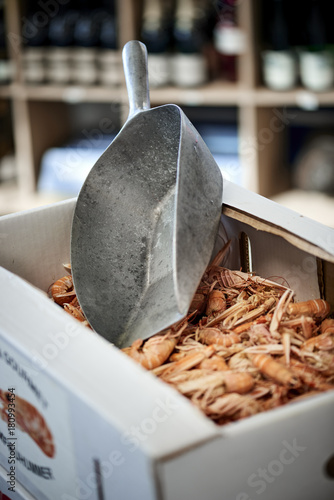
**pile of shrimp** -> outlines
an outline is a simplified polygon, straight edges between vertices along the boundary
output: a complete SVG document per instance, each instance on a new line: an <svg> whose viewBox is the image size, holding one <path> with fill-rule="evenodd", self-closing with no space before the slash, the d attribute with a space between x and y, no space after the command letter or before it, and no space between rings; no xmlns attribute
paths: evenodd
<svg viewBox="0 0 334 500"><path fill-rule="evenodd" d="M222 254L218 254L205 273L195 295L186 319L145 341L138 339L123 351L145 368L180 392L217 424L222 425L325 391L334 389L334 319L329 319L330 307L327 301L320 299L298 302L293 301L294 292L289 288L251 274L227 269L219 265Z"/></svg>
<svg viewBox="0 0 334 500"><path fill-rule="evenodd" d="M290 288L249 273L230 270L220 265L226 252L226 245L208 267L199 285L186 318L146 340L136 339L131 346L121 349L130 357L187 398L219 426L325 391L334 390L334 320L330 316L330 304L322 298L294 303L294 293ZM77 301L70 274L59 280L49 288L52 299L84 324L89 325Z"/></svg>
<svg viewBox="0 0 334 500"><path fill-rule="evenodd" d="M51 299L60 306L68 313L83 324L85 326L91 328L86 318L78 301L74 287L72 275L70 274L71 270L71 264L64 264L64 267L69 274L68 274L51 284L48 290L48 293Z"/></svg>

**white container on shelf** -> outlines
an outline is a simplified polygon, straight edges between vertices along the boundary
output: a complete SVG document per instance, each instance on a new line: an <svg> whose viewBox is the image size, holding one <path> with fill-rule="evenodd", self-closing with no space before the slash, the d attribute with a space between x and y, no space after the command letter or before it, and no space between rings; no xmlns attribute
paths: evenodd
<svg viewBox="0 0 334 500"><path fill-rule="evenodd" d="M97 50L92 48L76 47L71 50L71 79L73 83L85 85L92 85L96 83L98 78L98 70L96 62L97 60Z"/></svg>
<svg viewBox="0 0 334 500"><path fill-rule="evenodd" d="M6 58L0 58L0 85L9 83L12 79L14 74L14 68L12 62Z"/></svg>
<svg viewBox="0 0 334 500"><path fill-rule="evenodd" d="M122 80L123 70L122 66L121 59L117 51L109 49L100 49L97 53L98 76L97 77L100 84L107 86L117 86L121 84Z"/></svg>
<svg viewBox="0 0 334 500"><path fill-rule="evenodd" d="M148 68L149 84L150 88L156 88L164 86L170 83L171 77L171 56L167 53L148 53Z"/></svg>
<svg viewBox="0 0 334 500"><path fill-rule="evenodd" d="M299 55L300 65L300 77L303 85L310 90L318 92L329 90L333 87L334 81L334 71L333 56L331 52L327 51L314 52L302 50Z"/></svg>
<svg viewBox="0 0 334 500"><path fill-rule="evenodd" d="M263 77L265 85L272 90L282 91L291 89L296 86L298 73L297 70L297 61L295 55L292 51L288 50L275 51L273 50L262 51L262 57Z"/></svg>
<svg viewBox="0 0 334 500"><path fill-rule="evenodd" d="M171 79L173 84L180 87L195 87L204 84L208 78L207 66L205 58L201 53L176 53L171 56Z"/></svg>
<svg viewBox="0 0 334 500"><path fill-rule="evenodd" d="M49 83L55 83L66 84L70 82L71 78L71 49L64 47L50 47L46 52L46 78Z"/></svg>
<svg viewBox="0 0 334 500"><path fill-rule="evenodd" d="M30 83L43 83L46 77L45 56L45 47L26 47L22 54L22 61L23 77L25 82Z"/></svg>

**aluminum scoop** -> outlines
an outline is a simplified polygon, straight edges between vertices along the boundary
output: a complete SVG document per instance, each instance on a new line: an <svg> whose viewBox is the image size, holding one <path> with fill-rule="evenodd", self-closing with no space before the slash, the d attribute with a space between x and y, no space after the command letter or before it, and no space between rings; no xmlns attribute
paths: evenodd
<svg viewBox="0 0 334 500"><path fill-rule="evenodd" d="M192 299L212 254L221 213L222 199L222 175L210 152L199 134L179 107L171 104L150 109L147 68L147 53L145 45L137 41L130 41L123 48L123 61L130 111L126 122L116 137L92 168L78 196L72 225L71 246L71 261L74 284L80 305L94 330L119 347L125 347L138 338L147 338L186 316Z"/></svg>

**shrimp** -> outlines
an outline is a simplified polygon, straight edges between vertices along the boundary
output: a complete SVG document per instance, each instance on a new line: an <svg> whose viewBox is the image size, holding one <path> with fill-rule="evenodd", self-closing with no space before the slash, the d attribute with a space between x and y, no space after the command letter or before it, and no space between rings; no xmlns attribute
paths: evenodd
<svg viewBox="0 0 334 500"><path fill-rule="evenodd" d="M217 328L210 327L212 328L203 328L199 329L199 337L201 341L208 345L215 344L221 345L225 347L229 347L236 343L242 342L239 335L233 332L224 333Z"/></svg>
<svg viewBox="0 0 334 500"><path fill-rule="evenodd" d="M187 380L176 383L173 384L179 392L184 395L191 396L196 394L197 397L202 396L209 391L211 392L214 391L217 393L217 389L220 394L224 393L223 386L223 380L220 372L206 372L204 369L200 375L194 378L191 377Z"/></svg>
<svg viewBox="0 0 334 500"><path fill-rule="evenodd" d="M229 369L240 372L247 372L251 374L256 375L258 372L258 370L253 364L244 351L235 354L229 359L228 364Z"/></svg>
<svg viewBox="0 0 334 500"><path fill-rule="evenodd" d="M225 311L226 307L226 301L224 293L219 290L215 289L210 292L210 293L208 297L208 300L206 308L206 315L209 316L214 316L218 313Z"/></svg>
<svg viewBox="0 0 334 500"><path fill-rule="evenodd" d="M277 300L273 297L268 297L261 305L261 300L259 296L253 295L247 300L242 300L236 303L232 306L221 313L217 314L215 318L209 321L207 326L213 326L222 321L223 325L229 328L235 327L241 324L255 319L271 309Z"/></svg>
<svg viewBox="0 0 334 500"><path fill-rule="evenodd" d="M82 323L85 326L91 327L84 314L80 306L76 306L72 304L74 303L68 303L70 304L65 303L63 307L66 312L70 314L76 319Z"/></svg>
<svg viewBox="0 0 334 500"><path fill-rule="evenodd" d="M180 352L175 352L170 355L169 360L171 362L175 362L180 360L186 356L187 354L187 352L183 351L178 351Z"/></svg>
<svg viewBox="0 0 334 500"><path fill-rule="evenodd" d="M202 395L206 392L221 388L221 393L227 392L230 393L234 392L242 394L246 393L253 389L255 382L252 376L246 373L241 373L229 371L212 372L204 370L202 376L187 380L183 382L176 384L177 388L181 393L189 396L193 394Z"/></svg>
<svg viewBox="0 0 334 500"><path fill-rule="evenodd" d="M250 345L262 345L267 344L278 343L278 340L272 336L267 325L263 323L256 323L254 322L252 326L245 332L240 335L242 340L246 340ZM233 329L234 333L238 329Z"/></svg>
<svg viewBox="0 0 334 500"><path fill-rule="evenodd" d="M270 322L273 315L269 314L265 314L267 315L262 315L257 318L254 320L249 321L233 328L233 332L240 334L246 332L252 327L255 325L260 324L266 324Z"/></svg>
<svg viewBox="0 0 334 500"><path fill-rule="evenodd" d="M296 387L300 385L299 379L294 373L294 372L282 364L274 360L270 355L264 354L247 354L255 366L259 369L261 373L279 383L279 384L291 387Z"/></svg>
<svg viewBox="0 0 334 500"><path fill-rule="evenodd" d="M223 376L224 384L226 392L231 392L229 393L235 392L241 394L247 393L253 389L255 384L255 380L249 373L243 372L224 371Z"/></svg>
<svg viewBox="0 0 334 500"><path fill-rule="evenodd" d="M320 299L313 299L315 300L310 300L302 302L292 303L288 305L287 309L287 313L292 316L301 315L310 316L321 320L325 318L329 314L330 310L330 304L326 300Z"/></svg>
<svg viewBox="0 0 334 500"><path fill-rule="evenodd" d="M273 384L270 389L270 396L265 397L267 398L263 402L263 409L266 411L271 409L276 408L284 404L288 401L288 393L290 388L286 386L281 385Z"/></svg>
<svg viewBox="0 0 334 500"><path fill-rule="evenodd" d="M321 390L330 390L330 389L334 390L334 386L327 383L326 378L316 369L311 367L306 364L299 361L294 358L292 358L290 362L291 364L291 369L305 384L314 389Z"/></svg>
<svg viewBox="0 0 334 500"><path fill-rule="evenodd" d="M205 413L215 420L219 420L222 419L222 424L227 419L231 419L235 420L254 415L262 411L262 405L255 399L248 395L242 395L235 393L231 393L229 394L225 394L219 397L205 409Z"/></svg>
<svg viewBox="0 0 334 500"><path fill-rule="evenodd" d="M228 327L228 326L232 327L236 322L239 318L243 318L247 312L256 307L253 299L253 303L250 303L249 301L241 299L227 309L223 311L218 314L213 318L208 321L207 326L214 326L219 323L223 322L224 326Z"/></svg>
<svg viewBox="0 0 334 500"><path fill-rule="evenodd" d="M188 370L196 366L204 360L210 357L215 351L214 346L209 346L198 350L197 349L183 357L183 358L173 363L169 364L166 368L165 372L163 372L161 376L164 380L168 380L169 376L173 375L173 374Z"/></svg>
<svg viewBox="0 0 334 500"><path fill-rule="evenodd" d="M30 403L24 399L16 395L13 398L13 394L7 391L0 389L0 401L4 406L1 410L1 418L8 423L11 402L15 402L15 416L17 428L29 435L45 455L51 458L53 458L55 454L55 447L52 434L44 418L36 408Z"/></svg>
<svg viewBox="0 0 334 500"><path fill-rule="evenodd" d="M296 331L300 330L304 338L307 339L315 335L316 334L317 326L314 318L307 316L298 316L296 317L282 320L280 324L281 328L290 328Z"/></svg>
<svg viewBox="0 0 334 500"><path fill-rule="evenodd" d="M323 320L321 324L321 333L334 333L334 319L330 319L328 318L324 320Z"/></svg>
<svg viewBox="0 0 334 500"><path fill-rule="evenodd" d="M70 303L68 304L65 303L64 306L64 310L80 321L83 322L87 321L86 320L81 309L81 308L76 307Z"/></svg>
<svg viewBox="0 0 334 500"><path fill-rule="evenodd" d="M71 263L69 262L67 263L63 263L63 266L65 270L68 274L71 274L72 269L71 267Z"/></svg>
<svg viewBox="0 0 334 500"><path fill-rule="evenodd" d="M272 334L277 332L279 326L286 309L291 301L294 293L292 290L287 289L283 294L280 299L276 307L270 324L270 328L269 329Z"/></svg>
<svg viewBox="0 0 334 500"><path fill-rule="evenodd" d="M134 341L131 347L127 352L128 355L146 369L151 370L163 364L168 358L175 347L177 340L175 336L158 334L148 339L145 343L141 338Z"/></svg>
<svg viewBox="0 0 334 500"><path fill-rule="evenodd" d="M251 278L251 274L236 271L232 271L228 269L224 268L221 268L221 275L220 273L221 280L223 287L229 288L233 287L234 288L243 288L248 285L247 284L248 280Z"/></svg>
<svg viewBox="0 0 334 500"><path fill-rule="evenodd" d="M330 350L334 349L334 331L333 333L329 331L325 331L325 333L321 333L320 335L307 339L301 346L301 350L312 351L316 349L321 350Z"/></svg>
<svg viewBox="0 0 334 500"><path fill-rule="evenodd" d="M207 359L205 359L199 364L199 368L201 369L205 369L214 371L223 370L228 370L228 367L226 361L220 356L216 354L211 357Z"/></svg>
<svg viewBox="0 0 334 500"><path fill-rule="evenodd" d="M236 326L247 321L255 319L260 316L262 316L265 312L270 310L275 304L276 303L276 299L274 297L270 297L264 301L260 306L252 310L238 319L235 323Z"/></svg>
<svg viewBox="0 0 334 500"><path fill-rule="evenodd" d="M195 312L196 311L198 315L199 314L200 314L204 311L206 302L206 295L203 293L196 292L194 296L190 305L189 309L189 313Z"/></svg>
<svg viewBox="0 0 334 500"><path fill-rule="evenodd" d="M71 275L68 275L61 278L52 284L50 288L51 295L53 299L57 304L62 305L71 301L76 295L73 285L73 280Z"/></svg>
<svg viewBox="0 0 334 500"><path fill-rule="evenodd" d="M211 283L215 281L220 280L219 279L222 269L220 266L224 259L225 255L226 255L229 248L232 240L229 240L221 249L216 255L206 270L203 277L203 281Z"/></svg>
<svg viewBox="0 0 334 500"><path fill-rule="evenodd" d="M192 315L189 315L186 319L174 325L164 332L154 335L144 342L141 338L134 341L130 348L123 348L124 352L146 369L151 370L160 366L167 360L174 349L181 334L188 326L187 320Z"/></svg>

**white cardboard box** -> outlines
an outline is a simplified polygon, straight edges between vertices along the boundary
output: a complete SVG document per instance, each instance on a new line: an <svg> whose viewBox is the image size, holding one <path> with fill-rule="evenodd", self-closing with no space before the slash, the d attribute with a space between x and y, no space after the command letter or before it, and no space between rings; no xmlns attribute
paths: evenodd
<svg viewBox="0 0 334 500"><path fill-rule="evenodd" d="M255 499L286 500L329 500L334 498L334 480L328 472L330 460L334 457L334 391L283 407L222 427L217 426L177 392L147 372L99 335L82 326L50 300L45 293L51 283L64 274L63 264L70 261L70 231L75 199L48 206L0 218L0 389L13 388L16 395L29 401L43 416L52 434L55 445L55 456L48 457L28 435L16 427L11 438L6 421L0 420L0 491L14 499L29 498L45 499L148 500L251 500ZM240 235L246 233L250 241L252 268L260 276L286 280L297 293L297 300L325 296L334 308L334 230L314 222L229 182L225 182L223 213L217 249L229 238L233 241L226 267L240 268ZM8 491L11 466L15 492ZM11 449L15 450L14 465L8 463Z"/></svg>

